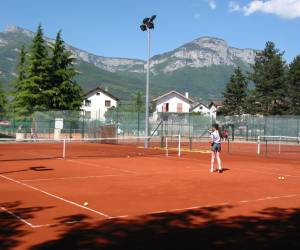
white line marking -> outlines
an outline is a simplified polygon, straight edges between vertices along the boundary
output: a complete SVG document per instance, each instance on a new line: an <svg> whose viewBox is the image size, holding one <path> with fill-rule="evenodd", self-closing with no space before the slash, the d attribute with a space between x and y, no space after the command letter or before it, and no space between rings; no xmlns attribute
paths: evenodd
<svg viewBox="0 0 300 250"><path fill-rule="evenodd" d="M24 219L12 212L3 207L1 207L2 210L14 217L27 225L33 228L34 226L30 223Z"/></svg>
<svg viewBox="0 0 300 250"><path fill-rule="evenodd" d="M269 172L261 171L253 169L249 169L245 168L245 169L242 170L244 171L248 171L252 172L265 174L268 175L275 175L279 176L277 175L288 177L296 178L300 178L300 176L297 175L283 174L275 172Z"/></svg>
<svg viewBox="0 0 300 250"><path fill-rule="evenodd" d="M63 180L67 180L78 179L82 179L97 178L114 177L126 176L127 177L132 175L127 175L121 174L123 175L119 174L121 175L105 175L93 176L89 176L67 177L50 178L38 179L20 179L19 181L25 182L29 182L44 181Z"/></svg>
<svg viewBox="0 0 300 250"><path fill-rule="evenodd" d="M135 216L153 215L155 214L168 213L182 211L194 210L202 208L207 208L217 206L223 206L230 205L230 203L228 202L222 202L224 203L209 204L200 206L196 206L184 208L180 208L167 210L163 210L150 212L144 214L134 215ZM62 222L63 223L53 223L37 225L34 225L30 223L24 219L3 207L1 207L1 209L24 223L29 226L33 228L37 228L48 227L56 226L62 224L74 224L78 223L83 222L83 220ZM253 200L243 200L237 202L239 203L247 203L259 201L278 199L287 198L292 198L298 196L300 196L300 194L290 194L292 195L276 196L278 197L272 196L268 196L264 198L261 198ZM111 220L121 218L127 218L131 216L127 215L121 215L119 216L110 216L106 218L100 220ZM27 184L24 184L20 183L23 185L28 186ZM82 207L86 209L88 208L84 207ZM3 176L0 175L2 178Z"/></svg>
<svg viewBox="0 0 300 250"><path fill-rule="evenodd" d="M111 218L112 217L106 214L90 208L85 206L83 206L79 204L69 200L63 198L45 191L38 188L32 186L28 184L24 183L21 182L10 178L3 175L0 175L0 177L4 178L5 179L16 183L22 185L26 187L42 193L57 199L65 202L76 206L84 209L90 211L107 218Z"/></svg>
<svg viewBox="0 0 300 250"><path fill-rule="evenodd" d="M119 171L127 173L135 174L139 174L137 172L128 170L121 169L107 166L102 166L100 167L105 168ZM100 164L101 163L97 164L89 163L76 160L66 159L66 161L73 162L79 164L81 164L89 166L97 166L97 168Z"/></svg>

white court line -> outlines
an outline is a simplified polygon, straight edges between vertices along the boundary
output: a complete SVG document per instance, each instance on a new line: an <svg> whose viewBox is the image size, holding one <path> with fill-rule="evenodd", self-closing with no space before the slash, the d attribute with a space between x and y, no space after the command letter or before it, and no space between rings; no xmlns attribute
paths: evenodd
<svg viewBox="0 0 300 250"><path fill-rule="evenodd" d="M66 225L81 223L79 222L83 222L83 220L77 220L69 221L58 223L53 223L43 224L35 225L22 218L13 212L12 212L7 209L3 207L0 207L3 211L9 214L13 217L27 225L31 227L31 228L35 228L50 227L57 226L63 224L68 224ZM101 221L106 220L110 220L120 218L124 218L128 217L128 215L124 215L122 216L117 216L104 219L98 220ZM95 221L94 219L93 221Z"/></svg>
<svg viewBox="0 0 300 250"><path fill-rule="evenodd" d="M229 203L230 202L225 202L221 203L209 204L198 206L189 207L185 208L181 208L166 210L154 211L143 214L135 215L133 216L138 217L136 216L152 215L165 213L169 213L181 211L185 211L194 210L202 208L207 208L217 206L228 206L228 205L236 203L236 202ZM82 220L78 220L70 221L59 223L52 223L46 224L34 225L23 219L19 216L10 211L5 208L1 207L1 209L24 223L29 226L33 228L51 227L63 224L74 224L78 223L83 222ZM275 196L268 196L266 197L253 200L242 200L237 202L238 203L247 203L261 201L277 199L288 198L292 198L298 196L300 196L300 194L293 194L289 195L286 195L274 197ZM97 221L101 221L110 220L121 218L126 218L131 217L128 215L123 215L119 216L109 217L104 219L98 220L97 218Z"/></svg>
<svg viewBox="0 0 300 250"><path fill-rule="evenodd" d="M122 172L134 174L138 174L138 172L127 170L117 168L106 166L102 166L100 167L105 168L115 170ZM81 164L89 166L95 166L99 167L100 165L101 164L96 164L84 162L76 160L66 159L66 161L73 162L79 164Z"/></svg>
<svg viewBox="0 0 300 250"><path fill-rule="evenodd" d="M92 212L102 216L106 218L110 218L112 217L106 214L90 208L85 206L83 206L79 204L69 200L63 198L45 191L41 189L34 187L28 184L24 183L21 182L10 178L3 175L0 175L0 177L18 184L22 185L26 187L42 193L57 199L65 202L76 206Z"/></svg>
<svg viewBox="0 0 300 250"><path fill-rule="evenodd" d="M114 177L127 177L132 175L127 175L121 174L119 175L108 175L90 176L86 176L68 177L61 177L53 178L35 179L21 179L18 181L27 182L46 181L63 180L83 179L96 178Z"/></svg>
<svg viewBox="0 0 300 250"><path fill-rule="evenodd" d="M0 207L1 209L2 210L14 217L27 225L31 227L34 227L33 224L30 223L24 219L12 212L3 207Z"/></svg>
<svg viewBox="0 0 300 250"><path fill-rule="evenodd" d="M300 176L297 175L285 174L274 172L267 172L254 169L245 168L245 169L242 170L244 171L248 171L258 173L262 173L268 175L273 175L282 176L296 178L300 178Z"/></svg>

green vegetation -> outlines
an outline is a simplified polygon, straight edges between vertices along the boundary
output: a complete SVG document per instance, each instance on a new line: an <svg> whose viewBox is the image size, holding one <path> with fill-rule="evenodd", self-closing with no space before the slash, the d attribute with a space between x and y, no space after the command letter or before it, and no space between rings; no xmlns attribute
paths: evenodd
<svg viewBox="0 0 300 250"><path fill-rule="evenodd" d="M163 93L167 90L176 90L182 93L189 91L192 96L205 98L206 99L218 99L222 97L222 92L226 84L229 80L232 73L235 67L229 66L218 66L214 65L209 67L198 68L186 67L178 70L171 73L165 74L161 74L153 76L151 80L151 86L150 90L152 96L156 96Z"/></svg>
<svg viewBox="0 0 300 250"><path fill-rule="evenodd" d="M287 78L287 82L289 99L288 98L289 104L289 113L292 114L296 115L300 115L300 55L298 55L293 61L290 65Z"/></svg>
<svg viewBox="0 0 300 250"><path fill-rule="evenodd" d="M251 89L250 88L246 89L247 81L238 68L232 76L228 84L224 93L224 105L222 112L226 115L239 115L245 113L251 114L274 115L300 115L300 56L297 56L291 64L287 65L283 58L283 53L278 50L273 42L267 42L264 50L256 54L255 63L252 67L252 71L248 75L248 81L252 81L255 87Z"/></svg>
<svg viewBox="0 0 300 250"><path fill-rule="evenodd" d="M156 75L152 74L151 79L150 92L151 98L173 89L183 92L189 91L193 97L200 97L206 99L218 99L222 97L222 92L234 69L232 66L227 66L223 65L200 68L196 68L186 67L170 73L166 73L162 71L163 63L155 68ZM133 92L138 91L145 93L146 74L142 73L138 73L127 71L110 72L97 67L91 63L78 59L75 66L79 74L74 78L83 89L87 91L99 85L108 89L109 92L123 100L129 101ZM29 51L34 33L21 29L14 32L6 32L0 33L0 39L7 41L6 45L0 48L0 80L2 79L5 90L8 90L8 83L15 79L16 73L17 59L20 53L21 47L25 45L25 51ZM243 70L249 70L249 66L245 62L239 61L238 64ZM152 57L154 58L167 57L172 54L176 50ZM193 49L198 45L191 43L183 46ZM129 68L141 70L143 66L138 64ZM170 57L166 60L173 60L177 59ZM47 38L47 44L50 42Z"/></svg>
<svg viewBox="0 0 300 250"><path fill-rule="evenodd" d="M0 81L0 113L1 117L3 115L5 115L7 108L7 102L6 95L3 89L2 84Z"/></svg>
<svg viewBox="0 0 300 250"><path fill-rule="evenodd" d="M267 42L264 50L258 53L255 59L255 63L253 67L253 71L250 75L250 79L254 82L255 87L255 91L254 93L256 101L260 107L260 113L267 115L267 114L272 115L284 114L286 110L286 94L287 92L285 79L286 75L286 65L283 59L283 54L275 46L274 42Z"/></svg>
<svg viewBox="0 0 300 250"><path fill-rule="evenodd" d="M247 83L246 78L240 68L236 68L232 76L231 75L230 81L227 85L224 92L224 105L220 112L225 114L228 115L240 115L245 113L245 101L247 94Z"/></svg>
<svg viewBox="0 0 300 250"><path fill-rule="evenodd" d="M54 45L50 49L43 37L43 31L40 24L33 40L30 50L26 54L24 46L22 47L18 64L17 69L18 74L16 80L12 83L14 100L13 98L13 106L14 112L21 116L28 116L37 111L50 110L54 109L61 110L77 110L80 108L82 100L81 88L73 79L76 74L77 74L73 65L73 59L70 52L66 50L60 32L58 34Z"/></svg>
<svg viewBox="0 0 300 250"><path fill-rule="evenodd" d="M73 78L78 74L74 66L74 59L71 52L66 50L65 47L64 42L61 37L61 32L62 31L58 32L54 46L51 48L52 56L50 59L48 76L49 78L47 89L45 89L44 93L48 101L47 105L47 109L52 110L79 110L82 104L83 99L82 96L82 89Z"/></svg>

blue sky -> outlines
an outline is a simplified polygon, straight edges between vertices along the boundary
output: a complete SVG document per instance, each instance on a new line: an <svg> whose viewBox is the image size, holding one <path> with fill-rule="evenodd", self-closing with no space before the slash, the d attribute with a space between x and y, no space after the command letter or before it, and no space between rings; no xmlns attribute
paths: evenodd
<svg viewBox="0 0 300 250"><path fill-rule="evenodd" d="M35 31L38 24L42 24L46 36L53 38L58 30L62 28L64 40L71 45L96 54L106 56L146 59L146 34L138 30L142 19L153 14L157 14L156 25L152 38L152 54L156 54L166 52L195 39L202 36L212 36L222 38L227 41L229 45L240 48L249 48L262 49L268 40L274 41L279 49L285 51L285 58L290 61L300 53L300 0L238 0L232 1L220 0L110 0L3 0L1 4L0 31L4 30L5 26L12 24Z"/></svg>

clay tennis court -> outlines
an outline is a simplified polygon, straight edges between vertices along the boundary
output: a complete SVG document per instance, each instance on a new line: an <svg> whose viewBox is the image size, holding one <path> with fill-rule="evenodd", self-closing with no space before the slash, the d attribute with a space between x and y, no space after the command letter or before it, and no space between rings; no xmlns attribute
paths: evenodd
<svg viewBox="0 0 300 250"><path fill-rule="evenodd" d="M0 249L229 249L253 249L254 246L269 248L288 243L294 249L299 246L300 230L300 175L299 162L290 159L270 158L244 154L228 154L224 143L222 156L224 173L209 173L210 155L203 151L191 153L183 151L180 158L173 152L167 157L157 149L146 149L125 145L115 145L79 146L80 150L71 157L64 159L57 157L55 149L49 147L49 157L41 157L38 159L24 158L22 144L14 144L10 150L0 152ZM47 145L41 143L37 149L32 144L27 150L27 154L37 152L43 156ZM102 152L98 157L92 154L95 147ZM88 206L83 205L88 201Z"/></svg>

